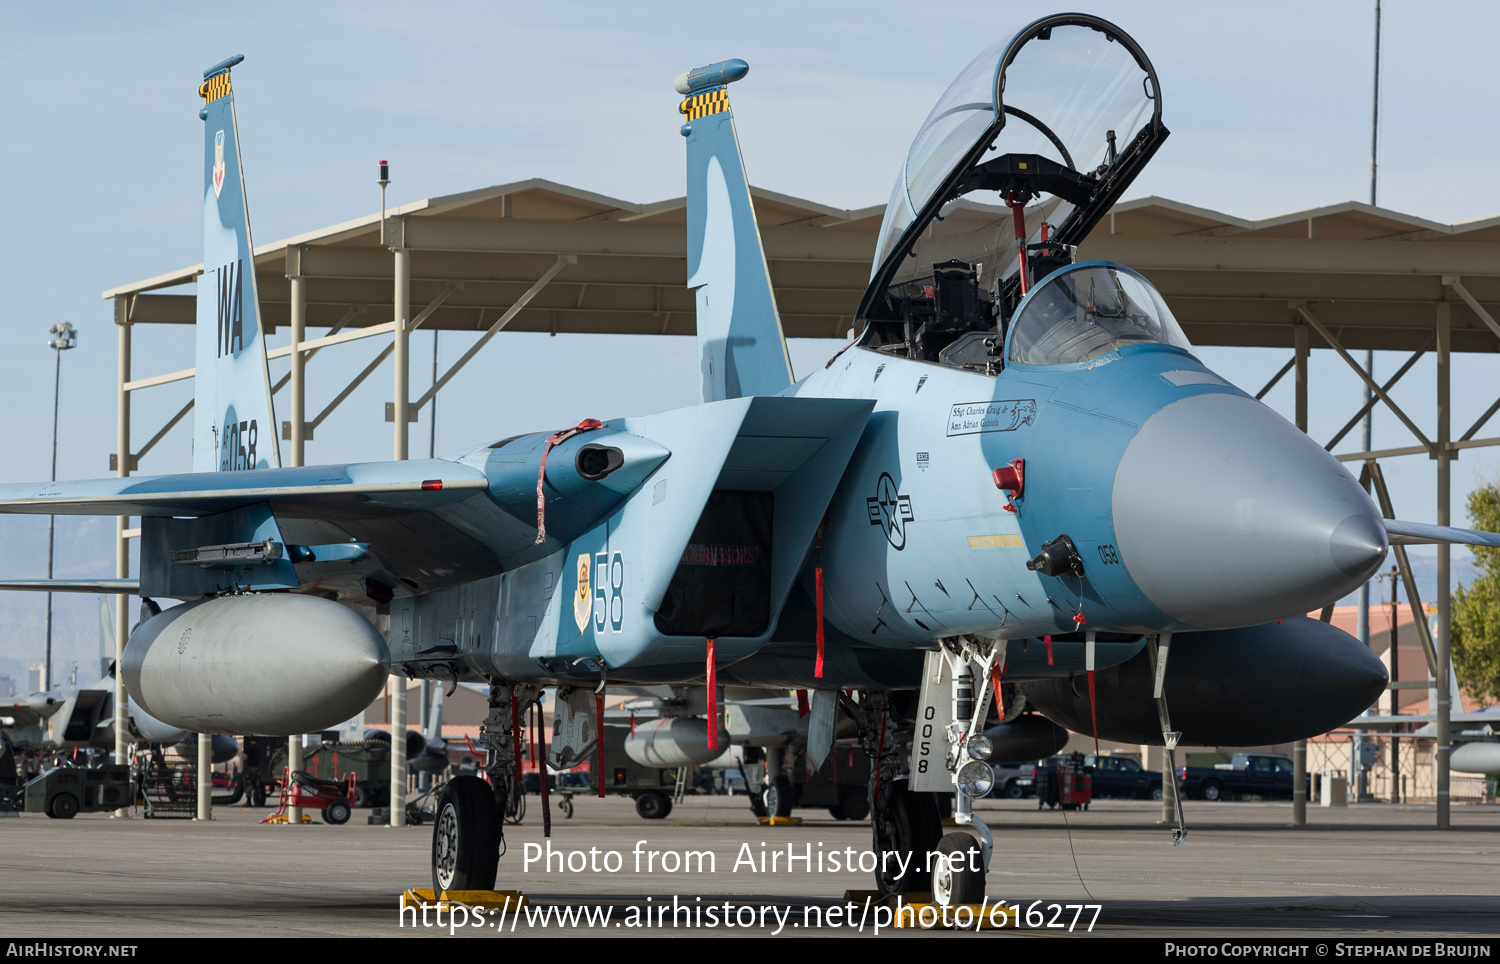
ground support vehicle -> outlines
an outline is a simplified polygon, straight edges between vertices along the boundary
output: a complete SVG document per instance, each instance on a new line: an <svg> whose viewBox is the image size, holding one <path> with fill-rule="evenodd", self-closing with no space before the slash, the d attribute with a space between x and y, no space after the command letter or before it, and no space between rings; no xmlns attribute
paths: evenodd
<svg viewBox="0 0 1500 964"><path fill-rule="evenodd" d="M388 745L377 741L360 741L347 743L327 743L304 749L303 771L313 778L321 780L344 781L350 773L355 776L355 796L351 806L358 808L385 806L389 799L390 750ZM253 805L263 805L267 796L279 792L278 780L287 767L286 741L282 739L279 747L268 754L268 766L260 768L251 795Z"/></svg>
<svg viewBox="0 0 1500 964"><path fill-rule="evenodd" d="M269 822L285 815L293 808L320 811L324 822L333 825L341 825L349 821L356 792L356 776L352 771L342 780L326 780L314 777L305 771L284 771L281 783L282 789L276 814L262 822Z"/></svg>
<svg viewBox="0 0 1500 964"><path fill-rule="evenodd" d="M1071 757L1053 758L1036 768L1036 780L1038 807L1061 808L1065 810L1087 809L1093 797L1092 779L1089 769L1084 763L1083 754L1074 753Z"/></svg>
<svg viewBox="0 0 1500 964"><path fill-rule="evenodd" d="M129 766L112 764L93 768L60 768L47 771L28 782L24 789L25 811L46 813L49 818L69 819L81 812L109 811L129 806L133 798Z"/></svg>
<svg viewBox="0 0 1500 964"><path fill-rule="evenodd" d="M752 812L757 816L789 817L795 809L825 809L837 820L866 820L869 814L868 789L871 762L864 751L846 746L834 746L821 769L809 772L804 753L796 753L795 762L776 775L769 775L759 759L752 761L747 753L746 777Z"/></svg>

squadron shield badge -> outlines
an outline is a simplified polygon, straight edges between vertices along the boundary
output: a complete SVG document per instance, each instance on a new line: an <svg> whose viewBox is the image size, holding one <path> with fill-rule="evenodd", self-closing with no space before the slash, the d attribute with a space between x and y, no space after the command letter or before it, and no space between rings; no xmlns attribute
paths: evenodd
<svg viewBox="0 0 1500 964"><path fill-rule="evenodd" d="M580 633L587 628L592 614L593 598L590 582L590 554L584 553L577 557L577 586L573 604L575 620Z"/></svg>
<svg viewBox="0 0 1500 964"><path fill-rule="evenodd" d="M225 177L224 148L225 132L221 130L217 132L215 139L215 161L212 170L212 181L216 198L220 196Z"/></svg>

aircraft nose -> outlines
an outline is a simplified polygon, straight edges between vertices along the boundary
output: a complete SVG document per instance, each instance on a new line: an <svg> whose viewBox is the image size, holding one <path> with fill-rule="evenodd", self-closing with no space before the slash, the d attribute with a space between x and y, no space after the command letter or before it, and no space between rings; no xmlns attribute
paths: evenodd
<svg viewBox="0 0 1500 964"><path fill-rule="evenodd" d="M1158 608L1189 625L1209 630L1254 625L1318 608L1364 584L1380 566L1389 547L1384 525L1374 505L1347 471L1311 439L1259 402L1234 394L1203 394L1179 400L1149 418L1123 453L1113 486L1112 507L1120 557L1133 581Z"/></svg>

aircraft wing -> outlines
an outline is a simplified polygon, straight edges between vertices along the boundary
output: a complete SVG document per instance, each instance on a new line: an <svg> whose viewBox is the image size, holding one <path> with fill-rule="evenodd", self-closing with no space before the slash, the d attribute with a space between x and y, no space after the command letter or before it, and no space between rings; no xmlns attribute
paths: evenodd
<svg viewBox="0 0 1500 964"><path fill-rule="evenodd" d="M336 503L346 511L357 506L374 515L402 509L422 511L471 499L489 486L483 472L446 460L404 461L256 470L252 472L205 473L0 485L0 513L182 517L208 515L267 501L280 512L316 512Z"/></svg>
<svg viewBox="0 0 1500 964"><path fill-rule="evenodd" d="M96 593L111 594L132 594L138 591L140 580L101 578L99 579L43 579L21 580L0 580L0 590L21 591Z"/></svg>
<svg viewBox="0 0 1500 964"><path fill-rule="evenodd" d="M1476 545L1500 548L1500 534L1452 527L1415 523L1386 519L1385 526L1390 543L1394 545L1438 544L1459 544Z"/></svg>
<svg viewBox="0 0 1500 964"><path fill-rule="evenodd" d="M24 727L38 725L56 713L62 708L64 701L55 694L37 693L29 696L12 698L0 702L0 720L8 721L4 724L11 727Z"/></svg>
<svg viewBox="0 0 1500 964"><path fill-rule="evenodd" d="M142 516L144 541L154 548L137 585L110 580L17 580L0 588L89 592L142 592L148 595L194 595L197 588L181 589L178 578L199 567L170 564L170 549L272 540L291 552L293 546L314 549L316 559L286 559L255 569L271 581L251 588L295 588L333 590L344 596L364 592L370 579L397 591L424 592L492 575L512 564L512 555L555 551L555 546L534 546L535 522L511 515L489 496L486 474L471 466L441 459L25 484L0 485L0 513Z"/></svg>

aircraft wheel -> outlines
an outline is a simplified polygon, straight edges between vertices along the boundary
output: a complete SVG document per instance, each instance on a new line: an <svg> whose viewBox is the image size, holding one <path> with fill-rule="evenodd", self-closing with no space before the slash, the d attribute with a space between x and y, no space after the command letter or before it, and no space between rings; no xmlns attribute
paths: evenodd
<svg viewBox="0 0 1500 964"><path fill-rule="evenodd" d="M672 801L664 795L659 793L645 793L636 798L636 810L641 819L654 820L664 819L672 810Z"/></svg>
<svg viewBox="0 0 1500 964"><path fill-rule="evenodd" d="M834 814L840 820L863 821L869 817L869 804L865 796L857 793L846 794L841 800Z"/></svg>
<svg viewBox="0 0 1500 964"><path fill-rule="evenodd" d="M80 806L77 798L70 793L63 792L54 797L49 806L48 815L58 819L71 819L79 812Z"/></svg>
<svg viewBox="0 0 1500 964"><path fill-rule="evenodd" d="M322 818L324 822L333 825L343 825L350 819L351 811L349 804L344 801L332 801L322 812Z"/></svg>
<svg viewBox="0 0 1500 964"><path fill-rule="evenodd" d="M771 817L790 817L794 808L794 791L789 777L783 774L775 777L767 789L765 797L765 807Z"/></svg>
<svg viewBox="0 0 1500 964"><path fill-rule="evenodd" d="M566 819L571 819L574 813L574 805L570 799L563 799L558 805L560 811Z"/></svg>
<svg viewBox="0 0 1500 964"><path fill-rule="evenodd" d="M1219 802L1222 798L1222 789L1220 784L1215 781L1208 781L1203 785L1202 792L1202 797L1205 801L1214 802Z"/></svg>
<svg viewBox="0 0 1500 964"><path fill-rule="evenodd" d="M942 837L934 851L943 858L935 861L931 879L933 900L940 906L952 906L964 904L977 904L984 900L985 876L982 861L982 851L976 838L964 832L953 832Z"/></svg>
<svg viewBox="0 0 1500 964"><path fill-rule="evenodd" d="M432 850L433 885L436 893L451 890L493 890L496 879L500 838L498 809L491 786L479 777L459 776L450 780L440 799L435 823Z"/></svg>
<svg viewBox="0 0 1500 964"><path fill-rule="evenodd" d="M874 852L881 858L876 873L876 884L882 895L897 893L930 892L932 879L927 867L928 855L942 838L942 827L935 794L914 792L903 782L891 787L883 788L880 801L871 816ZM885 855L893 853L906 862L904 875L897 858L885 859Z"/></svg>

